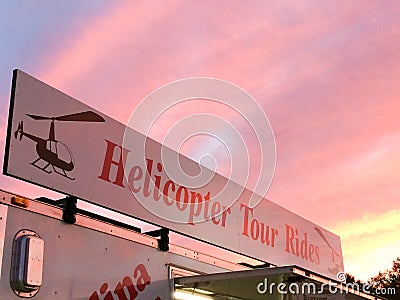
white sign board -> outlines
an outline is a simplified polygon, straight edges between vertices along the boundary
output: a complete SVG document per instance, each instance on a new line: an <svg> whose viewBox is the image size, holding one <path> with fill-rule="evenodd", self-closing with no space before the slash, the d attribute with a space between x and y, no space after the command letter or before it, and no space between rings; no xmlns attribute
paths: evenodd
<svg viewBox="0 0 400 300"><path fill-rule="evenodd" d="M217 174L208 171L211 179L207 184L194 188L178 184L171 179L171 173L165 172L162 161L176 159L187 174L196 173L199 167L197 163L171 150L133 130L128 128L130 139L128 143L123 141L126 127L122 124L34 78L16 69L14 73L4 166L4 173L97 204L221 247L276 265L297 265L331 278L343 271L340 237L263 198L256 207L250 208L248 204L253 193ZM237 200L227 199L226 192ZM222 198L220 191L225 190Z"/></svg>

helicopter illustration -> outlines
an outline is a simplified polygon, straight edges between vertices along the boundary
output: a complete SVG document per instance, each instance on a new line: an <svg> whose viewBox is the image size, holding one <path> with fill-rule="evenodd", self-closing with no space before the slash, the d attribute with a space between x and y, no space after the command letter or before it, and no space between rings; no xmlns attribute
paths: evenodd
<svg viewBox="0 0 400 300"><path fill-rule="evenodd" d="M331 250L332 260L334 266L332 267L328 267L328 271L332 274L334 275L338 275L338 273L342 268L343 270L343 262L339 259L343 256L337 252L329 242L322 232L318 227L314 227L315 230L322 239L330 249ZM336 261L339 260L338 262Z"/></svg>
<svg viewBox="0 0 400 300"><path fill-rule="evenodd" d="M68 176L67 172L74 170L74 162L71 150L62 142L56 139L55 132L55 121L76 122L105 122L104 118L97 114L91 111L86 111L55 117L50 117L27 114L26 115L35 120L44 120L51 121L50 126L48 140L26 132L24 132L23 121L18 122L18 127L14 134L15 138L20 140L24 137L28 138L36 143L36 150L38 158L30 164L49 174L53 171L58 174L63 176L73 181L75 178Z"/></svg>

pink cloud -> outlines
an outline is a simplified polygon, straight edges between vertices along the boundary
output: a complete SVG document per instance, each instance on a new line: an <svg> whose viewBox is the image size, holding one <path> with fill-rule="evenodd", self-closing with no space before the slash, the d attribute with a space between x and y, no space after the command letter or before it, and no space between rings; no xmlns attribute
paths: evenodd
<svg viewBox="0 0 400 300"><path fill-rule="evenodd" d="M278 164L277 175L269 195L272 200L294 209L300 209L292 197L304 189L310 193L330 198L326 187L317 187L330 181L331 169L363 154L386 129L394 131L396 127L386 128L384 120L393 110L387 99L377 106L376 101L382 93L389 94L397 84L393 74L387 67L395 61L393 56L382 57L381 53L392 53L395 29L388 30L383 36L379 27L373 27L370 18L380 17L379 5L369 2L361 6L351 5L314 7L311 11L307 4L297 4L288 9L281 5L243 7L236 3L230 10L222 5L213 10L206 6L177 2L173 5L148 7L144 5L130 3L116 6L109 14L83 24L79 37L63 52L55 54L43 71L43 79L77 95L81 100L88 102L124 122L139 101L150 91L170 81L190 76L213 76L229 80L242 86L255 96L269 116L276 133L278 153ZM318 201L318 197L303 197L306 204ZM374 88L374 84L386 77L390 82L382 82ZM248 149L252 153L257 153L257 149L251 144ZM287 190L289 185L294 194L277 191ZM379 45L379 49L367 46L372 43ZM336 13L335 18L325 17L332 12ZM168 122L164 122L160 128L168 128ZM238 21L237 9L243 11ZM304 168L308 177L300 176ZM381 118L371 112L380 111ZM362 28L368 28L368 34L363 33ZM178 112L175 116L179 118L182 114ZM131 18L134 11L137 18ZM383 75L382 70L389 70Z"/></svg>

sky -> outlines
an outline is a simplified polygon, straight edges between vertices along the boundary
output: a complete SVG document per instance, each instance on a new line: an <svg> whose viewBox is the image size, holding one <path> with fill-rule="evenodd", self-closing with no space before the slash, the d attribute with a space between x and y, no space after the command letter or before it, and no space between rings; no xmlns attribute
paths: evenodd
<svg viewBox="0 0 400 300"><path fill-rule="evenodd" d="M266 198L341 236L345 270L363 281L390 266L392 261L400 255L400 189L398 183L400 176L400 1L254 1L250 2L236 1L57 1L38 1L11 1L3 3L0 12L0 155L3 156L11 82L12 70L18 68L123 123L127 123L132 112L146 95L170 82L190 77L212 77L228 81L242 88L255 98L268 118L275 136L277 158L274 178ZM244 136L249 153L257 153L259 147L241 118L224 107L202 101L196 101L189 105L178 106L165 114L151 132L153 138L161 140L172 124L187 115L208 111L230 120ZM204 153L212 153L222 174L230 166L226 151L208 137L194 137L182 152L197 161ZM29 196L52 195L43 189L0 175L0 188ZM252 155L252 181L259 168L259 156ZM247 110L250 121L253 113Z"/></svg>

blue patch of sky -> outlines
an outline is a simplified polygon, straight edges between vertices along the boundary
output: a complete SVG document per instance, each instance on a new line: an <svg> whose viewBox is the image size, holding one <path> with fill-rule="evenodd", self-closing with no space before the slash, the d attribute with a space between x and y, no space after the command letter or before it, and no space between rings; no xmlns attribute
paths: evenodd
<svg viewBox="0 0 400 300"><path fill-rule="evenodd" d="M3 1L0 8L0 106L1 116L0 125L4 125L4 123L7 118L7 109L9 98L11 82L12 70L18 68L30 73L35 73L36 68L38 70L48 54L49 48L53 50L58 47L65 47L68 40L71 39L71 35L77 34L78 29L84 22L92 17L105 14L110 10L115 3L111 1L93 0L77 1L79 0L59 1L54 1L50 0L38 1Z"/></svg>

